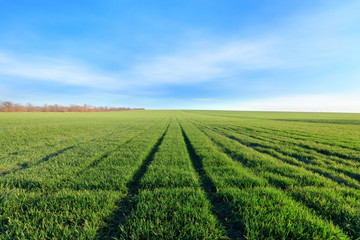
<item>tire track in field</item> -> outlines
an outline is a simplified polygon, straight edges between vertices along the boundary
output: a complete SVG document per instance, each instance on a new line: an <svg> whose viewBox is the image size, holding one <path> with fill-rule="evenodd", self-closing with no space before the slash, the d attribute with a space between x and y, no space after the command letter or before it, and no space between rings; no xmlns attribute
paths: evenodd
<svg viewBox="0 0 360 240"><path fill-rule="evenodd" d="M266 153L265 151L263 152L257 149L258 147L267 149L271 149L277 152L285 155L291 157L296 158L298 161L303 162L307 164L311 164L314 165L314 164L307 160L302 158L302 156L294 154L290 154L282 151L276 150L273 148L265 145L261 143L246 143L242 140L237 137L231 135L226 133L225 131L231 131L235 130L236 134L242 135L246 137L254 138L255 140L264 142L266 141L273 144L277 143L272 140L264 139L259 137L251 136L253 135L246 134L243 132L239 133L238 129L233 129L225 127L213 127L213 128L199 124L195 124L196 126L204 128L208 130L213 131L228 138L237 142L245 146L253 149L257 151L262 153ZM201 131L207 135L202 129Z"/></svg>
<svg viewBox="0 0 360 240"><path fill-rule="evenodd" d="M279 160L285 164L293 166L304 169L310 173L310 172L318 174L334 182L339 184L343 184L349 187L357 189L360 189L360 186L354 183L349 182L344 179L339 179L337 175L334 176L331 172L329 174L329 171L333 171L326 168L325 168L318 165L314 165L314 166L318 166L322 168L325 171L323 171L316 169L311 168L308 166L298 165L276 157L264 151L264 152L251 146L248 146L248 144L245 144L240 140L236 138L235 139L225 134L213 130L209 128L208 129L230 139L231 140L236 142L246 147L248 147L262 154L264 154ZM202 132L215 144L222 149L222 151L235 161L241 161L242 160L236 159L232 156L232 151L225 148L215 141L203 130L199 129ZM341 172L345 175L353 179L358 182L356 178L355 180L352 176L349 176L343 172Z"/></svg>
<svg viewBox="0 0 360 240"><path fill-rule="evenodd" d="M354 187L354 185L350 185L343 181L339 179L335 176L335 177L328 173L324 173L316 169L310 167L306 165L311 165L314 166L319 167L327 171L333 171L337 173L342 173L348 177L353 179L358 182L360 182L360 174L358 173L350 172L345 169L337 169L325 167L321 165L311 162L301 156L302 155L292 154L285 152L280 149L275 149L271 147L258 143L246 143L240 139L234 136L229 135L224 131L232 131L227 128L216 128L212 129L212 128L206 126L200 125L202 127L207 129L218 133L245 146L253 149L258 152L277 158L287 164L288 164L306 169L306 170L320 174L332 180L341 184L342 183L351 187ZM358 166L357 165L353 165L347 162L348 161L340 158L341 162L333 159L326 159L332 161L336 165L342 165L353 168ZM250 137L263 142L267 140L253 136L236 131L237 134L245 135L243 136ZM299 164L292 163L285 159L283 159L287 157L293 158L299 161ZM265 149L270 149L279 154L284 156L283 157L275 156L267 151ZM317 152L312 149L307 149L321 155L315 157L323 158L324 155ZM277 144L272 139L270 143ZM300 161L304 163L305 165L300 165ZM262 150L257 147L266 148ZM297 146L295 143L291 145ZM284 139L282 142L286 142ZM357 188L360 186L355 186Z"/></svg>
<svg viewBox="0 0 360 240"><path fill-rule="evenodd" d="M55 152L49 154L44 157L40 160L35 163L30 165L30 167L28 163L26 163L26 162L18 164L20 167L9 170L5 172L0 173L0 176L8 175L8 174L23 170L31 167L32 166L36 166L42 163L43 162L45 162L52 158L57 156L63 153L68 150L72 149L77 145L73 145L65 148L63 148Z"/></svg>
<svg viewBox="0 0 360 240"><path fill-rule="evenodd" d="M269 141L269 137L273 141L281 142L285 142L305 149L313 151L320 155L325 157L334 156L338 157L344 160L356 161L359 158L350 156L337 152L333 153L326 149L319 149L315 147L303 143L291 142L292 141L305 141L309 140L300 137L294 137L278 134L283 132L281 131L268 128L260 127L258 128L265 130L265 132L263 132L258 129L250 128L239 126L240 127L250 131L258 133L261 137L256 137L249 133L240 132L244 135L263 141L265 140ZM347 146L325 143L319 140L315 141L311 140L312 142L324 145L330 147L337 147L345 150L346 151L350 150L353 151L358 151L358 149L354 149ZM230 131L234 131L239 133L239 129L235 126L224 126L220 125L217 127ZM280 138L285 138L290 140L280 139ZM293 135L299 135L298 133ZM267 139L263 138L267 137Z"/></svg>
<svg viewBox="0 0 360 240"><path fill-rule="evenodd" d="M256 137L248 134L236 132L236 134L255 139L256 141L260 141L263 143L247 143L239 138L230 134L229 134L224 131L230 131L231 133L231 130L226 128L216 128L212 129L208 127L204 127L206 128L224 136L228 138L238 142L243 145L251 148L259 152L264 153L270 155L269 153L264 150L259 150L258 147L266 149L270 149L282 155L294 158L300 162L304 162L303 163L322 167L321 166L306 159L304 159L304 157L299 154L292 153L288 153L283 150L269 146L266 145L262 142L267 142L272 144L276 144L279 143L274 140L270 140L259 137ZM352 165L347 162L340 162L343 164L351 167L355 167ZM335 160L331 159L330 161L334 162L336 164L340 163ZM316 158L312 158L313 160L317 160ZM314 156L317 157L322 157L322 155L320 156ZM283 141L281 142L285 142L288 143L290 142ZM308 152L307 152L307 154L312 154ZM290 144L295 145L291 143L290 143Z"/></svg>
<svg viewBox="0 0 360 240"><path fill-rule="evenodd" d="M270 186L274 187L284 193L292 199L292 201L300 203L302 205L310 211L311 210L315 211L316 215L315 213L314 215L322 217L325 220L330 220L334 221L334 225L338 226L341 229L345 231L343 232L347 232L346 226L344 229L344 226L340 224L338 224L339 220L336 216L334 217L328 216L319 210L317 208L305 203L299 199L293 196L293 195L291 192L292 189L286 190L276 185L270 183ZM202 130L197 127L201 132L215 144L218 146L220 145L217 143ZM232 159L235 161L239 161L230 156L228 153L224 152L226 154ZM251 168L247 167L244 168L246 168L250 171L254 172ZM231 211L227 217L230 216L231 216ZM265 179L262 177L261 177L261 178Z"/></svg>
<svg viewBox="0 0 360 240"><path fill-rule="evenodd" d="M320 149L316 147L300 142L293 142L296 141L309 141L305 139L301 139L289 136L280 135L275 130L263 128L263 129L272 131L274 132L273 136L271 133L265 133L268 135L264 136L260 131L256 130L256 132L259 132L261 137L255 137L248 133L240 133L259 140L265 141L264 140L265 137L269 138L273 141L280 142L285 142L285 143L300 147L304 149L311 150L324 157L335 156L341 159L348 161L357 161L358 163L359 158L355 156L353 157L343 154L339 152L331 152L330 150L326 149ZM319 144L330 147L335 147L342 149L346 151L350 150L353 151L359 151L354 149L353 149L339 145L336 145L327 143L312 141L313 142L317 144ZM226 130L238 132L238 129L237 129L233 127L220 127ZM278 139L280 138L286 138L284 139Z"/></svg>
<svg viewBox="0 0 360 240"><path fill-rule="evenodd" d="M222 132L212 130L208 128L208 129L218 133L225 137L242 145L250 148L260 153L277 159L281 161L286 164L301 168L307 171L319 174L324 177L329 179L339 184L344 184L349 187L353 188L360 189L360 186L346 181L346 179L339 179L337 175L334 176L331 172L332 170L336 173L341 173L358 182L360 181L360 177L359 174L348 172L345 170L339 170L329 169L320 165L311 163L308 161L296 155L291 155L287 153L280 151L276 150L273 148L256 143L252 144L246 144L240 139ZM262 147L268 149L270 149L279 154L284 155L284 157L275 156L265 150L258 149L257 147ZM285 159L287 157L291 157L300 162L298 164L292 163ZM309 165L315 166L325 170L323 171L309 167ZM202 129L201 131L206 135L207 135ZM219 146L220 145L212 140L212 141ZM302 165L301 162L305 164L307 165Z"/></svg>
<svg viewBox="0 0 360 240"><path fill-rule="evenodd" d="M266 146L259 144L245 144L239 139L233 136L229 136L225 134L224 136L237 142L258 152L280 160L285 163L291 165L305 169L311 172L317 173L331 180L340 184L344 184L350 187L354 188L359 189L359 186L348 183L344 180L337 178L339 174L343 174L348 177L360 183L360 174L356 173L349 172L346 170L327 167L313 163L312 163L305 159L297 155L292 155L282 151ZM311 166L318 167L325 171L332 171L338 174L334 176L330 173L326 173L321 171L321 170L310 167ZM287 157L293 158L301 163L302 163L307 165L298 164L288 161ZM270 152L265 149L271 150L278 154L277 156ZM353 167L354 166L343 164L349 167ZM340 164L333 161L338 165ZM259 147L264 149L259 149Z"/></svg>
<svg viewBox="0 0 360 240"><path fill-rule="evenodd" d="M101 139L106 138L108 137L116 134L115 132L94 138L80 142L80 143L63 148L55 152L53 152L47 155L38 161L34 163L28 162L18 163L18 166L21 166L4 172L0 172L0 177L13 173L27 169L38 165L44 162L46 162L50 160L50 159L60 155L68 150L74 149L75 147ZM106 154L101 157L101 158L105 158ZM125 129L125 130L130 128L129 127Z"/></svg>
<svg viewBox="0 0 360 240"><path fill-rule="evenodd" d="M89 140L84 141L77 144L66 147L59 150L55 152L53 152L47 155L38 161L37 161L34 163L28 162L18 163L19 168L14 168L10 170L0 173L0 176L8 175L8 174L23 170L31 167L36 166L53 158L65 152L83 144L84 144L95 141L96 140L108 137L115 134L116 133L110 133L112 134L107 134L99 137L93 138Z"/></svg>
<svg viewBox="0 0 360 240"><path fill-rule="evenodd" d="M145 159L142 165L136 172L136 173L132 179L127 185L129 192L133 194L131 198L127 201L121 201L115 206L122 207L121 203L127 206L127 212L131 211L132 203L134 198L139 190L140 184L141 179L145 173L147 168L152 161L154 156L158 149L170 125L168 124L165 131L162 135L158 140L150 152ZM43 196L50 194L54 194L60 191L63 188L53 188L51 189L47 189L47 191L42 191L39 196L40 200ZM106 229L106 227L99 229L98 233L104 231L105 235L100 235L99 239L114 239L116 233L109 236L106 235L107 231L102 229ZM134 136L130 139L128 139L124 142L119 145L118 147L130 141L134 138L142 134L148 129L152 127L157 124L154 124ZM106 158L106 155L108 155L112 152L110 152L95 160L93 163L98 164L101 160ZM115 212L111 217L111 218L115 220L119 218ZM122 211L120 213L121 219L125 219L125 215L123 216L121 215ZM119 225L115 223L115 225L112 225L112 229ZM24 188L28 190L30 188ZM79 189L74 189L77 190Z"/></svg>
<svg viewBox="0 0 360 240"><path fill-rule="evenodd" d="M314 142L321 144L326 145L330 147L337 146L335 147L340 147L346 150L346 149L358 151L360 149L348 146L333 144L323 142L320 140L318 139L322 139L321 136L317 136L318 140L317 138L315 142L312 137L299 133L293 133L286 131L284 132L294 135L298 136L296 138L282 135L278 135L279 131L278 130L270 129L272 128L258 127L261 129L274 132L275 135L282 137L290 138L292 139L305 141L303 140L307 140L303 138L309 138ZM237 116L224 116L212 114L201 114L197 113L197 115L209 116L224 117L232 118L237 119L235 118L246 119L260 119L258 118L243 117ZM276 119L269 119L259 118L262 120L270 120L274 121ZM260 132L262 132L256 129L255 130L255 131ZM250 130L254 130L255 129L247 128ZM325 154L320 152L318 153L322 154L327 155ZM345 142L341 142L345 144L347 143ZM345 156L347 157L348 156L344 155Z"/></svg>
<svg viewBox="0 0 360 240"><path fill-rule="evenodd" d="M100 240L105 239L116 239L120 232L120 226L125 224L128 216L130 216L133 207L133 203L140 190L141 185L140 184L141 180L145 174L149 165L150 165L154 158L154 156L162 142L168 130L170 123L169 123L166 128L164 132L161 136L157 141L149 153L144 160L142 164L135 173L130 181L126 184L128 193L126 197L123 198L115 204L117 208L105 222L104 226L98 230L95 238Z"/></svg>
<svg viewBox="0 0 360 240"><path fill-rule="evenodd" d="M114 149L107 152L102 155L98 158L94 160L86 166L81 170L74 174L77 176L79 176L88 170L92 168L94 168L98 165L108 157L109 157L111 153L112 153L122 146L128 143L145 132L152 127L156 125L157 124L154 124L144 130L131 136L127 139L116 146ZM69 180L70 177L66 177L60 181L58 185L60 185L65 182ZM76 188L70 187L69 189L77 190L81 190ZM92 189L90 190L94 190L96 189Z"/></svg>
<svg viewBox="0 0 360 240"><path fill-rule="evenodd" d="M201 185L205 193L208 200L211 204L213 208L211 210L212 213L219 221L224 227L226 232L226 236L230 239L240 239L244 234L246 229L244 223L238 219L233 219L232 209L229 205L219 201L215 199L216 189L215 185L205 172L202 160L197 156L193 147L190 142L188 137L185 132L183 128L180 123L182 133L187 149L190 158L193 166L197 173L201 182Z"/></svg>
<svg viewBox="0 0 360 240"><path fill-rule="evenodd" d="M281 131L280 132L284 132L293 135L297 136L295 137L280 135L278 134L279 130L277 130L269 128L261 127L257 127L260 129L264 129L264 130L273 132L276 135L280 137L284 137L296 140L306 141L308 139L316 143L322 144L326 146L332 147L334 146L342 148L345 150L353 150L357 151L360 149L358 148L344 145L342 145L347 143L345 142L340 142L343 144L339 145L334 143L330 143L321 141L323 139L321 135L316 136L315 141L314 138L303 133L299 133L289 132L289 130ZM198 115L208 116L225 117L232 118L237 119L235 118L248 119L260 119L258 118L243 117L237 116L224 116L212 114L202 114L196 113ZM246 126L245 129L262 133L264 133L257 129L246 128ZM243 126L233 126L233 130L237 130L236 127L240 127L244 128ZM259 118L262 120L271 120L273 121L275 119L269 119ZM327 136L324 140L329 139ZM319 152L321 154L328 155L323 153ZM267 133L271 135L271 133L267 132ZM334 140L331 137L330 140Z"/></svg>
<svg viewBox="0 0 360 240"><path fill-rule="evenodd" d="M279 136L288 137L296 140L305 141L309 140L316 143L327 145L331 147L335 146L336 147L341 147L345 149L350 150L359 151L360 149L359 147L349 146L345 144L351 143L353 143L354 142L350 140L346 140L342 139L341 141L338 141L338 144L329 142L323 142L326 141L334 141L335 139L331 137L324 135L311 136L308 135L304 133L294 132L293 132L289 130L282 130L281 132L285 133L292 136L281 135L277 135ZM259 129L263 130L268 131L269 134L278 132L279 130L272 129L263 127L259 127Z"/></svg>
<svg viewBox="0 0 360 240"><path fill-rule="evenodd" d="M26 149L21 149L17 151L9 152L7 152L0 156L0 159L5 157L8 156L14 155L18 155L22 153L28 152L31 150L32 150L39 148L44 147L48 144L46 142L42 144L40 144L34 145ZM60 140L53 141L50 143L53 143L58 144L63 142L66 143L72 140L80 139L84 136L69 136L71 137L67 137ZM99 138L109 136L114 134L115 133L111 133L101 136ZM89 140L85 140L87 141L91 141L91 139ZM86 136L88 136L87 134Z"/></svg>
<svg viewBox="0 0 360 240"><path fill-rule="evenodd" d="M82 169L78 172L76 172L70 176L66 176L62 179L60 178L55 185L49 188L47 187L48 190L57 191L61 189L61 185L70 179L72 175L78 175L93 167L95 167L104 160L115 150L143 133L148 129L157 124L155 123L149 127L133 135L128 136L129 138L119 144L116 144L116 146L109 150L104 152L104 153L87 165ZM108 134L88 140L82 142L76 145L70 146L62 149L54 153L49 154L39 161L29 166L27 163L23 163L20 169L17 168L9 171L2 174L0 172L0 177L7 174L14 173L20 170L24 170L31 167L36 166L57 156L63 153L68 150L72 149L83 144L84 144L108 137L116 134L116 132ZM24 189L28 189L37 188L36 186L32 187L26 186L16 186ZM70 187L69 189L78 190L80 189ZM127 130L132 127L128 127L122 130ZM43 189L46 186L42 186Z"/></svg>

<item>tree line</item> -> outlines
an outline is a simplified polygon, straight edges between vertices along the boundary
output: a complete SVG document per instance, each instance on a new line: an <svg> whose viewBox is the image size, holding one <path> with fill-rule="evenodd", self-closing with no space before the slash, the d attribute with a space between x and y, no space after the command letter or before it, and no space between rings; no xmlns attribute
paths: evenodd
<svg viewBox="0 0 360 240"><path fill-rule="evenodd" d="M9 101L0 101L0 112L101 112L120 111L141 110L145 110L145 108L140 108L118 107L101 107L91 106L86 104L82 105L74 105L74 104L67 106L57 105L59 104L52 105L48 105L46 104L42 106L37 106L30 103L26 104L25 106L20 104L16 104Z"/></svg>

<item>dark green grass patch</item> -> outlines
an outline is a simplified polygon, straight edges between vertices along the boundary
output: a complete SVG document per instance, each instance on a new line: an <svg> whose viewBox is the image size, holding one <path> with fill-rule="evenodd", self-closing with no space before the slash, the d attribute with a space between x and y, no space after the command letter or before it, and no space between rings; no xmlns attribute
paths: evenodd
<svg viewBox="0 0 360 240"><path fill-rule="evenodd" d="M360 176L360 139L359 114L282 113L219 111L134 111L130 112L85 113L0 113L0 239L336 239L360 239Z"/></svg>
<svg viewBox="0 0 360 240"><path fill-rule="evenodd" d="M332 221L340 227L342 228L342 230L354 239L360 239L360 199L355 197L351 197L351 191L344 189L317 188L313 187L306 187L304 188L296 188L292 189L291 194L294 198L302 202L307 206L313 209L320 215L324 218Z"/></svg>
<svg viewBox="0 0 360 240"><path fill-rule="evenodd" d="M251 191L235 189L229 189L221 191L217 194L217 198L222 201L228 202L232 205L233 213L243 220L246 227L246 232L244 238L249 239L338 239L348 239L348 237L337 227L331 223L321 219L300 204L295 202L285 194L273 188L260 188L255 188Z"/></svg>
<svg viewBox="0 0 360 240"><path fill-rule="evenodd" d="M0 239L91 239L95 237L97 229L104 224L103 219L110 215L112 210L115 206L115 200L122 196L121 193L108 191L85 191L77 192L65 189L55 193L27 192L23 190L13 190L1 191L0 216Z"/></svg>
<svg viewBox="0 0 360 240"><path fill-rule="evenodd" d="M145 190L139 193L134 200L134 206L129 217L126 219L126 224L120 227L120 234L119 239L224 239L223 235L224 231L216 219L211 212L211 207L204 194L201 190L181 188L183 189L173 188L175 189L156 189L151 191Z"/></svg>
<svg viewBox="0 0 360 240"><path fill-rule="evenodd" d="M140 183L142 188L150 189L159 188L193 187L200 187L199 180L195 170L192 165L180 127L177 121L173 121L172 121L162 143L157 151L151 164L147 169L145 174Z"/></svg>

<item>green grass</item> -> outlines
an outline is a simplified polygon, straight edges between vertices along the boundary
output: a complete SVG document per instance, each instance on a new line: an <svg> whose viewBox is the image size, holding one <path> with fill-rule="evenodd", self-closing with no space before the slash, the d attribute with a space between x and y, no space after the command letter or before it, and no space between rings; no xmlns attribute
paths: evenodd
<svg viewBox="0 0 360 240"><path fill-rule="evenodd" d="M0 239L360 239L360 114L205 111L135 111L130 112L82 113L0 113Z"/></svg>

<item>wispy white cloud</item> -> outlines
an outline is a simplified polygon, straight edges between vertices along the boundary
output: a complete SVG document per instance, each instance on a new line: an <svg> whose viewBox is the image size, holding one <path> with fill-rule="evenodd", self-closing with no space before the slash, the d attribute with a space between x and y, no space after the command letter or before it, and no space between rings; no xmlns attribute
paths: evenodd
<svg viewBox="0 0 360 240"><path fill-rule="evenodd" d="M0 76L10 78L19 78L31 80L54 82L70 85L83 86L92 88L111 89L115 86L120 87L121 83L117 78L108 73L94 70L93 68L82 63L67 59L61 59L44 57L34 56L17 56L0 52Z"/></svg>
<svg viewBox="0 0 360 240"><path fill-rule="evenodd" d="M338 9L332 9L311 15L295 17L283 25L253 37L228 41L217 36L207 36L208 40L202 42L196 39L191 39L179 49L169 53L146 58L142 61L128 66L122 72L97 69L83 62L70 59L60 59L48 57L33 56L32 59L25 56L0 53L0 74L47 81L53 81L71 85L76 85L100 88L106 88L110 86L115 89L137 87L144 87L165 84L186 84L190 83L212 81L217 79L236 76L240 73L262 69L280 69L289 68L314 67L332 62L337 62L345 58L350 58L354 53L348 52L355 49L360 50L355 45L348 44L360 40L356 38L349 38L343 33L356 24L360 18L353 5L348 5ZM198 42L194 46L192 42Z"/></svg>
<svg viewBox="0 0 360 240"><path fill-rule="evenodd" d="M145 62L134 66L130 73L138 80L140 84L145 84L150 83L154 84L163 83L189 83L209 81L221 77L228 77L237 72L243 70L252 70L272 67L275 63L274 59L270 59L269 54L271 47L271 43L262 40L257 42L244 41L240 40L239 41L215 43L209 44L205 47L195 47L190 46L177 52L170 54L156 57Z"/></svg>
<svg viewBox="0 0 360 240"><path fill-rule="evenodd" d="M360 16L356 10L360 7L360 3L353 3L337 8L331 8L315 13L297 16L290 19L281 26L275 27L266 32L258 33L256 37L240 38L231 41L217 37L208 37L202 47L198 39L192 40L198 44L185 46L174 52L148 59L144 62L137 64L127 73L130 79L134 79L140 85L173 83L182 84L201 82L216 81L220 78L225 79L235 78L237 82L242 81L249 85L253 84L253 79L241 79L242 74L259 70L297 70L325 68L331 69L345 65L360 63L357 56L360 52L357 42L360 41L360 35L353 32L358 28ZM318 76L314 76L313 82L316 82Z"/></svg>
<svg viewBox="0 0 360 240"><path fill-rule="evenodd" d="M151 86L156 86L166 84L184 84L204 82L213 80L222 77L231 77L232 74L242 70L269 68L275 64L274 59L268 59L269 43L264 41L256 42L239 41L235 42L212 43L210 47L197 49L189 48L166 55L146 59L146 61L135 64L122 72L114 71L103 71L90 66L82 62L69 59L62 59L37 56L22 56L11 54L0 53L0 75L28 79L56 82L64 84L73 85L84 86L92 88L109 89L129 89L137 87L144 88Z"/></svg>
<svg viewBox="0 0 360 240"><path fill-rule="evenodd" d="M105 91L112 90L135 90L148 96L157 98L148 94L150 88L172 84L183 84L204 83L216 81L220 78L224 81L241 81L248 86L257 84L256 79L241 77L247 73L262 70L296 70L300 73L305 69L326 68L332 68L359 64L360 45L356 44L360 41L360 35L353 32L357 28L360 17L357 10L360 4L355 2L338 8L330 8L321 12L293 17L279 26L246 38L242 37L234 37L230 40L216 36L205 36L206 40L191 39L180 47L159 55L144 57L140 61L119 67L119 71L102 69L94 63L90 64L86 59L80 60L59 58L55 56L26 56L21 54L0 52L0 77L21 78L29 81L34 80L55 82L72 86L82 86ZM239 101L234 108L260 110L262 105L264 110L292 110L305 111L309 110L326 111L352 111L358 107L359 99L354 96L330 94L311 94L306 93L293 97L282 97L244 102ZM349 74L340 72L335 75L340 77L346 75L347 79L340 79L345 82L356 81ZM205 99L212 99L211 96L203 96L196 101L203 102L203 107L207 107ZM319 77L315 75L312 80L326 79L326 73ZM360 74L357 67L352 69L351 75ZM225 102L221 102L225 107L230 105ZM212 108L222 108L212 104ZM278 81L269 77L269 81ZM291 79L286 79L282 81L294 81Z"/></svg>

